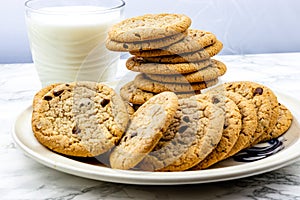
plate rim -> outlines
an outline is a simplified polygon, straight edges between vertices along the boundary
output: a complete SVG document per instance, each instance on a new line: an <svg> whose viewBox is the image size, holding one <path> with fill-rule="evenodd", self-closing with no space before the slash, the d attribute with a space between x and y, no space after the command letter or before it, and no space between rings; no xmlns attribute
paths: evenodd
<svg viewBox="0 0 300 200"><path fill-rule="evenodd" d="M300 136L297 141L287 148L275 154L264 159L239 165L195 171L171 172L150 172L127 170L122 170L112 169L107 167L97 166L85 163L68 158L51 151L40 144L40 147L51 156L58 159L56 160L51 160L48 155L45 157L40 153L35 151L27 145L23 143L17 131L18 121L21 120L23 115L29 114L31 119L31 112L32 106L30 105L27 107L18 114L12 128L12 135L15 142L20 149L28 156L39 163L55 170L77 176L101 181L140 185L176 185L217 182L247 177L264 173L278 169L297 161L300 157ZM288 99L293 102L298 101L294 98L283 93L276 93L279 99L282 98ZM289 108L294 115L293 123L298 120L299 114L293 109ZM282 102L285 106L289 107L289 104Z"/></svg>

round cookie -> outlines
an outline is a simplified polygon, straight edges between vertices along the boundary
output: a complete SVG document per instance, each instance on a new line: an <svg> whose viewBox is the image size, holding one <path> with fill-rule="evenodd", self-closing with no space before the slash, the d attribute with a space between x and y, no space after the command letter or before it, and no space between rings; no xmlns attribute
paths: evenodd
<svg viewBox="0 0 300 200"><path fill-rule="evenodd" d="M275 124L278 116L278 102L277 107L270 101L272 97L275 103L277 100L276 96L266 87L260 84L248 81L239 81L235 82L222 84L226 90L235 92L240 94L246 98L252 101L254 105L257 112L258 122L257 129L247 147L251 146L252 142L253 142L260 136L265 133L269 133L273 130L272 124ZM277 115L273 114L275 113L277 112Z"/></svg>
<svg viewBox="0 0 300 200"><path fill-rule="evenodd" d="M108 38L106 41L106 48L112 51L124 52L142 50L149 50L162 48L166 46L170 45L184 38L187 34L187 32L183 32L178 34L167 37L161 39L144 41L140 42L119 42L112 40Z"/></svg>
<svg viewBox="0 0 300 200"><path fill-rule="evenodd" d="M238 138L241 131L242 123L242 117L239 110L238 106L229 98L221 94L202 94L195 97L198 98L204 99L213 103L223 109L225 115L225 119L224 126L221 139L215 149L203 160L192 168L192 170L196 170L205 169L218 162L219 161L223 160L225 156L229 153L235 144Z"/></svg>
<svg viewBox="0 0 300 200"><path fill-rule="evenodd" d="M173 14L164 13L160 14L148 14L141 16L134 17L126 19L114 25L109 32L108 35L111 40L122 42L136 42L148 40L152 40L159 39L174 35L185 31L189 28L191 24L191 20L188 16L181 14Z"/></svg>
<svg viewBox="0 0 300 200"><path fill-rule="evenodd" d="M189 29L187 37L186 37L182 40L181 41L165 47L161 49L152 50L148 51L130 51L131 54L134 55L142 57L154 57L161 56L178 55L197 51L204 50L202 49L213 44L217 41L216 36L210 32L206 31L193 29Z"/></svg>
<svg viewBox="0 0 300 200"><path fill-rule="evenodd" d="M257 117L257 113L253 103L252 102L241 95L237 93L235 93L231 91L225 91L225 95L232 100L233 100L236 105L237 105L239 110L242 117L242 125L240 133L238 138L235 144L228 154L224 157L224 159L234 155L243 149L247 147L249 143L252 139L257 127L258 121Z"/></svg>
<svg viewBox="0 0 300 200"><path fill-rule="evenodd" d="M115 146L122 136L128 124L129 118L125 105L121 98L113 90L104 84L91 82L74 82L67 84L60 84L54 87L42 96L42 98L33 106L32 121L32 129L37 140L43 145L56 152L71 156L90 157L102 154Z"/></svg>
<svg viewBox="0 0 300 200"><path fill-rule="evenodd" d="M288 130L291 125L293 119L293 115L292 114L284 105L279 103L279 116L276 124L274 128L271 133L267 135L265 134L256 139L257 140L253 142L253 144L257 144L258 143L267 141L272 139L277 138L283 134Z"/></svg>
<svg viewBox="0 0 300 200"><path fill-rule="evenodd" d="M139 166L141 168L150 171L182 171L191 168L202 160L213 150L220 140L224 121L221 116L223 116L222 110L208 101L199 100L193 98L179 100L179 108L177 111L174 119L164 135L152 152L148 154Z"/></svg>
<svg viewBox="0 0 300 200"><path fill-rule="evenodd" d="M279 103L278 102L277 97L270 88L266 87L267 86L263 86L261 87L262 91L259 91L265 93L269 98L271 106L271 114L269 126L269 129L260 136L258 137L253 138L252 142L251 143L248 147L249 147L253 146L258 138L263 137L268 137L271 133L275 127L275 126L277 123L279 116L280 111L279 107Z"/></svg>
<svg viewBox="0 0 300 200"><path fill-rule="evenodd" d="M201 61L206 60L214 56L219 53L222 49L223 48L223 44L219 41L218 41L212 45L205 48L201 50L194 52L177 55L162 56L154 57L144 57L144 60L147 62L160 63L188 63L197 62Z"/></svg>
<svg viewBox="0 0 300 200"><path fill-rule="evenodd" d="M174 93L170 92L165 92L159 94L155 96L145 103L136 111L132 117L131 122L125 134L121 140L119 144L112 152L109 159L111 167L117 169L129 169L135 167L148 153L152 151L163 135L169 126L175 115L175 113L178 107L178 98Z"/></svg>
<svg viewBox="0 0 300 200"><path fill-rule="evenodd" d="M207 81L211 80L216 79L226 73L227 69L226 65L220 61L214 60L212 60L212 64L209 66L205 68L198 71L186 74L178 75L175 74L171 75L151 74L146 74L146 76L153 80L158 81L164 82L179 83L190 83Z"/></svg>
<svg viewBox="0 0 300 200"><path fill-rule="evenodd" d="M129 82L122 87L121 86L120 93L121 97L126 101L131 103L134 104L140 105L144 103L157 94L155 93L154 93L146 91L140 89L135 86L133 81L132 81L130 82ZM180 92L176 93L176 94L179 99L183 98L187 98L197 94L199 94L202 92L198 91L193 91L191 92Z"/></svg>
<svg viewBox="0 0 300 200"><path fill-rule="evenodd" d="M168 75L173 74L183 74L195 72L211 65L211 60L207 60L199 62L191 63L179 63L175 64L155 63L151 63L145 62L143 58L137 57L131 57L126 61L126 65L127 69L133 71L137 72L141 72L149 74L164 74Z"/></svg>
<svg viewBox="0 0 300 200"><path fill-rule="evenodd" d="M190 92L205 89L212 86L217 84L218 83L218 79L216 79L208 81L193 83L184 83L186 84L180 83L166 83L154 81L149 79L143 74L140 74L135 77L134 81L134 85L138 88L147 91L155 93L159 93L164 91L181 92Z"/></svg>
<svg viewBox="0 0 300 200"><path fill-rule="evenodd" d="M216 94L225 96L233 101L237 106L241 115L242 124L240 133L236 142L232 148L223 159L225 159L235 154L245 148L249 143L252 139L257 127L258 120L257 117L257 113L253 103L252 102L241 95L237 93L230 91L226 91L224 87L222 85L207 91L207 94L212 95Z"/></svg>

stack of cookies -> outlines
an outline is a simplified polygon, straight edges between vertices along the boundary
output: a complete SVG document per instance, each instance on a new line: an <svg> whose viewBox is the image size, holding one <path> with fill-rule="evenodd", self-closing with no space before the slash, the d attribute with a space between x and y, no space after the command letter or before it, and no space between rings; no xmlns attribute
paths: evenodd
<svg viewBox="0 0 300 200"><path fill-rule="evenodd" d="M213 33L201 30L190 29L191 20L188 16L180 14L149 14L127 19L113 26L110 32L106 44L107 48L113 51L129 52L133 56L128 59L125 66L130 70L139 73L133 81L127 83L121 88L120 93L123 99L132 104L141 105L155 95L165 91L170 91L174 92L181 98L192 96L201 93L202 90L217 84L220 76L224 75L227 69L223 62L210 58L218 54L222 49L223 45L216 37Z"/></svg>

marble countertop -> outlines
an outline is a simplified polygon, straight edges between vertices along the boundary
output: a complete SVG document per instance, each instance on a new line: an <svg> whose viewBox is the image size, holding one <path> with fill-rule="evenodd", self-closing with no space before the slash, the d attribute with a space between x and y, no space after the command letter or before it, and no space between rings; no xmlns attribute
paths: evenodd
<svg viewBox="0 0 300 200"><path fill-rule="evenodd" d="M119 184L97 181L74 176L60 172L42 165L25 155L15 143L12 137L12 128L15 119L18 114L31 104L32 98L36 91L41 87L35 70L33 64L5 64L0 66L0 164L0 199L8 200L17 199L51 199L55 200L102 199L120 199L124 200L131 199L200 199L204 200L223 199L256 199L278 199L282 200L289 199L297 200L300 199L300 161L296 161L290 165L274 171L242 179L212 183L190 185L174 186L146 186ZM282 54L272 54L229 56L217 56L217 59L222 61L227 65L228 69L227 73L221 78L221 81L248 80L255 81L266 85L276 91L292 96L300 101L300 53L286 53ZM117 74L123 74L126 66L121 66L121 71Z"/></svg>

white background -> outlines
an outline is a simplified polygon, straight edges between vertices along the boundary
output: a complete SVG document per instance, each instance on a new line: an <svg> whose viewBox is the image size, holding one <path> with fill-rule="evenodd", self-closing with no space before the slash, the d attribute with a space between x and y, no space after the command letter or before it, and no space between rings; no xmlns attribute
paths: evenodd
<svg viewBox="0 0 300 200"><path fill-rule="evenodd" d="M125 17L130 17L147 13L159 13L163 12L176 13L182 13L188 15L192 20L192 28L201 29L211 31L217 35L218 39L224 43L224 48L221 54L241 54L264 53L289 52L300 52L300 0L126 0ZM24 19L24 0L2 0L0 7L0 63L31 62L31 58Z"/></svg>

